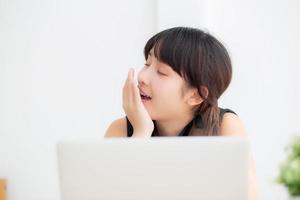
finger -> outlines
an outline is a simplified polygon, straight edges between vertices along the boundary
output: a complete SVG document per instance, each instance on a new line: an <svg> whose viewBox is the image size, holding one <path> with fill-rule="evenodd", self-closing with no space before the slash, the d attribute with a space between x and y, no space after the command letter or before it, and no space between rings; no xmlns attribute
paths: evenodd
<svg viewBox="0 0 300 200"><path fill-rule="evenodd" d="M130 70L129 79L129 83L128 87L129 86L130 102L130 103L134 103L134 86L133 88L134 84L134 69L131 68Z"/></svg>
<svg viewBox="0 0 300 200"><path fill-rule="evenodd" d="M126 79L123 86L123 102L124 102L126 97L127 97L126 91L128 87L128 81L129 83L128 79L129 75L129 71L128 71Z"/></svg>
<svg viewBox="0 0 300 200"><path fill-rule="evenodd" d="M128 103L130 104L134 103L134 92L132 86L132 85L134 81L133 82L134 70L131 68L130 67L128 78L128 86L127 90L128 98Z"/></svg>
<svg viewBox="0 0 300 200"><path fill-rule="evenodd" d="M131 69L129 69L128 73L123 89L123 105L128 105L128 104L130 100L130 83Z"/></svg>
<svg viewBox="0 0 300 200"><path fill-rule="evenodd" d="M124 87L128 87L130 79L131 69L131 67L128 71L127 77L125 82Z"/></svg>
<svg viewBox="0 0 300 200"><path fill-rule="evenodd" d="M133 80L132 83L133 100L135 103L136 104L142 103L141 100L140 93L137 85L137 81L136 80ZM133 73L132 78L134 79L134 75Z"/></svg>

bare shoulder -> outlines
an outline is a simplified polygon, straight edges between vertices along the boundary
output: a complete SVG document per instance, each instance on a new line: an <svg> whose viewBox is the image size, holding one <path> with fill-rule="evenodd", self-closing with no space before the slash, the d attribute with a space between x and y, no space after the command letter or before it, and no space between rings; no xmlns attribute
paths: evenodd
<svg viewBox="0 0 300 200"><path fill-rule="evenodd" d="M105 133L104 137L127 137L127 124L125 116L124 118L120 118L113 121L108 128Z"/></svg>
<svg viewBox="0 0 300 200"><path fill-rule="evenodd" d="M231 113L225 113L222 120L220 131L222 136L238 136L247 137L245 128L242 122L239 117L235 114Z"/></svg>

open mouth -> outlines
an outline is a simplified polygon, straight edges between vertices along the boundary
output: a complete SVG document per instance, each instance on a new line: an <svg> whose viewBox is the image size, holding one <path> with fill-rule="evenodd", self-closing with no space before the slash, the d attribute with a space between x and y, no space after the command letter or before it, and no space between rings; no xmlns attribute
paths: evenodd
<svg viewBox="0 0 300 200"><path fill-rule="evenodd" d="M139 88L141 99L143 102L149 101L153 98L152 97L148 95L139 87Z"/></svg>
<svg viewBox="0 0 300 200"><path fill-rule="evenodd" d="M142 94L141 95L141 99L147 101L147 100L151 100L152 98L149 96Z"/></svg>
<svg viewBox="0 0 300 200"><path fill-rule="evenodd" d="M152 98L141 90L140 89L140 94L142 101L148 101L152 99Z"/></svg>

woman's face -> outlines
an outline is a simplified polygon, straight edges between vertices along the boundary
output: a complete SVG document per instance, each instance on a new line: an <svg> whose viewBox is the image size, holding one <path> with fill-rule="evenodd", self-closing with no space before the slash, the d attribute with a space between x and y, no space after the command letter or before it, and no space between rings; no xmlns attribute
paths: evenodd
<svg viewBox="0 0 300 200"><path fill-rule="evenodd" d="M143 103L149 114L152 120L164 120L177 117L189 111L190 108L187 103L184 95L187 89L185 80L178 74L168 65L157 60L157 59L154 55L153 50L151 50L144 66L138 75L138 79L139 87L141 93L151 97L151 99L146 98L142 98Z"/></svg>

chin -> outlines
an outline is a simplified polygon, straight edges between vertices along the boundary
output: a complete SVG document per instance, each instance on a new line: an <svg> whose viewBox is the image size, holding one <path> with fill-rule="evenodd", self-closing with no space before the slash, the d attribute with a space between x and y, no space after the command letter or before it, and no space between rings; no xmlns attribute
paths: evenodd
<svg viewBox="0 0 300 200"><path fill-rule="evenodd" d="M158 113L149 113L151 119L154 120L162 120L162 115L161 115Z"/></svg>
<svg viewBox="0 0 300 200"><path fill-rule="evenodd" d="M148 107L145 107L149 115L152 120L161 120L161 119L163 115L162 114L164 113L156 112L155 110L147 108Z"/></svg>
<svg viewBox="0 0 300 200"><path fill-rule="evenodd" d="M148 111L148 108L147 110L149 115L152 120L157 120L157 115L154 113Z"/></svg>

